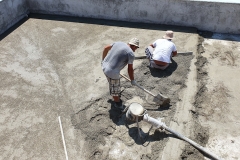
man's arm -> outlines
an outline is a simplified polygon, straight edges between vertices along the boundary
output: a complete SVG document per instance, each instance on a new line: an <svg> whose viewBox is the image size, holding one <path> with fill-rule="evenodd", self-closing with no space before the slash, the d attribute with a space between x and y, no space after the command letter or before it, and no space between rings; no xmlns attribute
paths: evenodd
<svg viewBox="0 0 240 160"><path fill-rule="evenodd" d="M173 46L172 57L178 56L177 55L177 49L174 43L173 42Z"/></svg>
<svg viewBox="0 0 240 160"><path fill-rule="evenodd" d="M105 45L102 56L102 60L104 60L104 59L107 55L109 51L112 47L111 45L107 45L106 47Z"/></svg>
<svg viewBox="0 0 240 160"><path fill-rule="evenodd" d="M128 73L131 81L134 80L134 75L133 64L128 64Z"/></svg>
<svg viewBox="0 0 240 160"><path fill-rule="evenodd" d="M177 51L173 51L172 53L172 57L178 56L177 55Z"/></svg>
<svg viewBox="0 0 240 160"><path fill-rule="evenodd" d="M155 48L153 44L148 45L151 46L153 48Z"/></svg>

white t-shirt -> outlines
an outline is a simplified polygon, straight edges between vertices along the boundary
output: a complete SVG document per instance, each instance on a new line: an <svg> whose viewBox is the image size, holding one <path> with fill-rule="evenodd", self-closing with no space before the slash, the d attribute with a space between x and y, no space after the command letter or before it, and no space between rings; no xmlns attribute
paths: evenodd
<svg viewBox="0 0 240 160"><path fill-rule="evenodd" d="M156 40L153 44L154 48L155 48L153 52L153 60L161 61L163 62L170 63L171 59L171 56L173 51L177 51L175 44L171 41L166 39L160 39Z"/></svg>

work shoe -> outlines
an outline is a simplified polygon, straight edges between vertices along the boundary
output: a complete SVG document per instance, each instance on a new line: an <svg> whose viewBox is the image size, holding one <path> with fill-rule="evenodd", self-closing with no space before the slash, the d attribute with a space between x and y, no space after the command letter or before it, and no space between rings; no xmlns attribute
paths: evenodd
<svg viewBox="0 0 240 160"><path fill-rule="evenodd" d="M122 110L120 111L124 110L124 105L123 107L122 101L118 102L114 102L113 106L117 109Z"/></svg>

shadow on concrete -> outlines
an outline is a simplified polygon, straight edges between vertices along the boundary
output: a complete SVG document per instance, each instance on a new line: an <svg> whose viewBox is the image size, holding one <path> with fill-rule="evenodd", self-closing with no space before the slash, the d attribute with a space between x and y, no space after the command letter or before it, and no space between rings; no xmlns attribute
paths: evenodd
<svg viewBox="0 0 240 160"><path fill-rule="evenodd" d="M178 65L173 59L171 59L172 63L164 70L157 69L149 67L148 67L150 71L152 76L155 77L161 78L170 76L173 72L177 69Z"/></svg>
<svg viewBox="0 0 240 160"><path fill-rule="evenodd" d="M172 134L168 134L164 131L160 131L159 129L156 129L153 134L150 135L150 131L152 130L152 126L147 133L144 133L140 127L138 132L138 127L132 127L130 128L129 129L129 135L135 142L135 143L139 145L144 145L142 146L146 147L152 142L159 141L159 143L167 138L174 137L174 138L176 137ZM141 136L141 138L139 134L139 133L140 131Z"/></svg>
<svg viewBox="0 0 240 160"><path fill-rule="evenodd" d="M63 21L80 23L95 24L100 25L115 26L122 27L137 28L142 29L161 30L173 30L177 32L196 33L197 31L198 30L194 27L177 26L171 25L158 24L150 23L131 22L123 21L111 20L92 18L80 17L68 16L58 15L40 14L34 13L30 13L29 16L30 18L43 19L59 21Z"/></svg>
<svg viewBox="0 0 240 160"><path fill-rule="evenodd" d="M170 104L171 103L167 104L160 106L157 108L153 108L145 107L145 109L147 109L149 111L160 111L169 110L172 105Z"/></svg>
<svg viewBox="0 0 240 160"><path fill-rule="evenodd" d="M210 32L208 31L198 30L198 32L197 32L201 37L209 39L215 39L219 40L232 41L240 42L240 34L236 34L216 33Z"/></svg>
<svg viewBox="0 0 240 160"><path fill-rule="evenodd" d="M114 106L114 100L113 102L110 98L107 102L111 105L111 107L109 111L109 116L112 121L117 125L123 125L125 124L124 119L124 115L123 117L124 113L122 112L123 111L115 107ZM124 108L127 108L125 107L127 106L123 105Z"/></svg>
<svg viewBox="0 0 240 160"><path fill-rule="evenodd" d="M153 135L149 135L150 132L152 128L152 126L147 133L144 133L140 127L139 130L138 130L136 122L130 121L126 119L126 114L124 113L120 110L114 107L114 103L110 98L107 102L111 105L111 107L109 111L109 114L110 118L113 122L115 124L118 126L123 125L128 129L129 136L134 140L136 144L141 145L142 145L146 142L150 143L150 142L162 140L165 138L169 137L165 135L167 135L167 134L160 132L163 134L158 134L157 129ZM136 127L129 127L130 125L134 125L135 123ZM141 137L140 138L139 131L141 135ZM126 107L125 104L124 107ZM141 121L140 122L141 124Z"/></svg>
<svg viewBox="0 0 240 160"><path fill-rule="evenodd" d="M29 19L29 17L25 17L19 21L14 25L8 29L3 33L0 35L0 41L4 39L6 37L16 29L24 23Z"/></svg>
<svg viewBox="0 0 240 160"><path fill-rule="evenodd" d="M204 38L216 39L223 40L236 41L240 42L240 35L238 34L215 34L212 32L201 30L196 29L198 28L192 27L180 26L161 24L148 23L132 22L123 21L111 20L92 18L82 17L67 16L61 15L41 14L35 13L30 13L27 18L26 16L18 22L3 33L0 36L0 41L21 25L30 18L41 19L51 20L58 21L74 22L79 23L95 24L100 25L114 26L123 27L137 28L141 29L162 30L174 30L175 32L196 33L197 33Z"/></svg>

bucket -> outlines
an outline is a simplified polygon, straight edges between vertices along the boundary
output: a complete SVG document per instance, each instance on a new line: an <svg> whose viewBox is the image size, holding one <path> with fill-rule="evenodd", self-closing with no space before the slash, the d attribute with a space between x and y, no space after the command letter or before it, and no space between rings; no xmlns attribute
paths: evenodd
<svg viewBox="0 0 240 160"><path fill-rule="evenodd" d="M134 102L135 103L131 103L126 114L127 119L134 121L136 121L137 116L138 117L143 117L144 113L145 115L146 109L144 109L144 107L138 103ZM141 119L143 118L139 118Z"/></svg>

